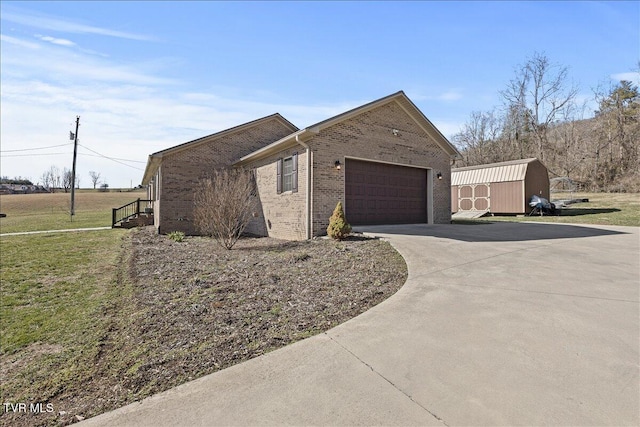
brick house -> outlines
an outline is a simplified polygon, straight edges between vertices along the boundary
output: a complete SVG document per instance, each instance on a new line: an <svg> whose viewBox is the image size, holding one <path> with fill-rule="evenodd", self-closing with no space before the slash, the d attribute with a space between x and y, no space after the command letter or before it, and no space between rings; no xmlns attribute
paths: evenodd
<svg viewBox="0 0 640 427"><path fill-rule="evenodd" d="M232 166L250 168L255 172L260 207L246 231L251 234L295 240L305 239L325 234L329 218L338 201L342 201L347 219L353 225L401 223L449 223L451 216L450 180L451 160L459 155L454 146L445 138L404 93L400 91L300 130L278 114L273 115L150 155L142 184L148 186L149 199L153 200L155 225L161 234L179 230L189 234L197 233L192 223L193 187L212 168Z"/></svg>

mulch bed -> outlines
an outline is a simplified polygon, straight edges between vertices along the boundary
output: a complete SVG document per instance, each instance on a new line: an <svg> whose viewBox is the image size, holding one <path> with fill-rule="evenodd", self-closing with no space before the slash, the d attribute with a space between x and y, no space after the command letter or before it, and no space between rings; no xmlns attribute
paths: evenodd
<svg viewBox="0 0 640 427"><path fill-rule="evenodd" d="M116 287L128 282L131 295L115 307L105 307L103 315L111 322L95 356L95 374L89 384L77 384L64 390L54 399L55 406L67 408L64 414L39 415L37 421L53 425L66 424L104 412L265 353L327 330L371 308L395 293L405 282L407 275L405 260L386 242L358 236L339 242L326 239L292 242L268 238L248 238L239 240L232 250L222 249L214 240L201 237L187 237L183 242L175 242L147 227L132 232L122 249L131 255ZM35 418L13 419L16 425L29 425Z"/></svg>
<svg viewBox="0 0 640 427"><path fill-rule="evenodd" d="M142 309L135 323L139 340L154 343L153 357L139 369L131 387L141 387L191 373L193 377L235 364L325 330L356 316L395 293L406 279L406 266L402 258L385 241L357 238L339 243L327 240L290 242L267 238L241 239L231 251L220 248L214 241L204 238L188 238L180 244L146 230L133 235L134 258L130 275L136 284L136 300ZM174 355L181 355L179 362L175 362Z"/></svg>

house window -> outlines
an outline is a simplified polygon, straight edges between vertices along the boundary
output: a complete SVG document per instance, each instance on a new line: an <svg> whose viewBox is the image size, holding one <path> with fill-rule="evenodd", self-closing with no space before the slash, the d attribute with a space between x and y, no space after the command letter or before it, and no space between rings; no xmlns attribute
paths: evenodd
<svg viewBox="0 0 640 427"><path fill-rule="evenodd" d="M298 180L297 153L295 153L290 157L278 159L277 166L277 193L279 194L285 192L297 192Z"/></svg>
<svg viewBox="0 0 640 427"><path fill-rule="evenodd" d="M283 192L289 191L293 191L293 176L294 178L293 158L291 157L283 160L283 173L282 177L283 183L282 188Z"/></svg>

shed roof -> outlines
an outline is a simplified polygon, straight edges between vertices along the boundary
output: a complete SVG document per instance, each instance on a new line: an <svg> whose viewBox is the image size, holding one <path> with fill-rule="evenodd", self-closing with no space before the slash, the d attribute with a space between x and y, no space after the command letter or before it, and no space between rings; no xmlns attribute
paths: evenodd
<svg viewBox="0 0 640 427"><path fill-rule="evenodd" d="M511 161L458 168L451 169L451 185L461 185L476 184L496 182L502 182L521 181L525 179L528 165L533 162L538 162L537 158L530 158Z"/></svg>

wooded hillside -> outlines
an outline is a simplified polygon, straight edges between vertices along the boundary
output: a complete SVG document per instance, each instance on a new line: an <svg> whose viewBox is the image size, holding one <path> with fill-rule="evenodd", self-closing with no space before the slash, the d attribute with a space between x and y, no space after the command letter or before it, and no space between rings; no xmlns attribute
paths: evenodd
<svg viewBox="0 0 640 427"><path fill-rule="evenodd" d="M592 100L598 104L597 111L585 111L586 102L579 106L577 99L578 88L570 83L567 68L551 64L546 56L537 53L518 69L515 76L500 94L504 104L488 112L474 112L461 131L453 137L453 141L463 154L463 160L458 162L456 166L467 166L533 157L540 159L549 169L550 178L567 177L582 184L586 191L640 192L640 93L637 86L628 81L624 81L595 89Z"/></svg>

